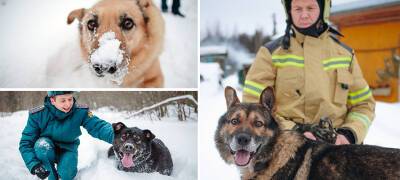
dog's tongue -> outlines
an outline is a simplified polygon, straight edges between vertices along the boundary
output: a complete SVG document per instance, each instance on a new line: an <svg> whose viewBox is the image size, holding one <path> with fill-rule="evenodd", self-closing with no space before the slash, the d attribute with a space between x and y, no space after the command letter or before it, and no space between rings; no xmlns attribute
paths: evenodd
<svg viewBox="0 0 400 180"><path fill-rule="evenodd" d="M134 163L133 162L133 154L129 153L125 153L124 152L123 157L121 161L123 166L126 168L132 167Z"/></svg>
<svg viewBox="0 0 400 180"><path fill-rule="evenodd" d="M250 152L244 150L240 150L236 152L234 158L236 164L240 166L242 166L247 165L250 159Z"/></svg>

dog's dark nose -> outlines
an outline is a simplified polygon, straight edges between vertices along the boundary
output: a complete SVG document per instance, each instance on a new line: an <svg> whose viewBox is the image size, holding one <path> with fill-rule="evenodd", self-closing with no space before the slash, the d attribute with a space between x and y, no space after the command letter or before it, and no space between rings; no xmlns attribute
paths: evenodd
<svg viewBox="0 0 400 180"><path fill-rule="evenodd" d="M108 70L109 73L112 74L115 72L116 72L117 69L116 66L111 66Z"/></svg>
<svg viewBox="0 0 400 180"><path fill-rule="evenodd" d="M247 134L241 133L243 134L238 134L236 137L237 143L242 146L248 145L250 143L251 137Z"/></svg>
<svg viewBox="0 0 400 180"><path fill-rule="evenodd" d="M103 71L102 66L99 64L95 64L94 63L93 68L96 72L96 73L101 74Z"/></svg>
<svg viewBox="0 0 400 180"><path fill-rule="evenodd" d="M132 151L134 147L132 146L134 145L128 143L124 145L125 150L128 151Z"/></svg>

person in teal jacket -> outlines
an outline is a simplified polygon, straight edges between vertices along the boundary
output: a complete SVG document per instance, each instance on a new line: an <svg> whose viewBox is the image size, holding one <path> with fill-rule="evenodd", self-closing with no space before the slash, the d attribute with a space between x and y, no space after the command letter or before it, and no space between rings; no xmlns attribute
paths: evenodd
<svg viewBox="0 0 400 180"><path fill-rule="evenodd" d="M27 167L32 174L37 176L42 179L49 177L49 180L54 180L60 178L63 180L71 180L76 176L77 172L78 147L80 143L79 138L81 134L80 126L83 126L91 136L102 140L111 144L114 138L114 132L111 124L94 116L86 105L81 105L77 104L72 91L49 91L44 101L44 105L30 110L27 124L23 131L19 146L20 153ZM54 167L57 163L57 169Z"/></svg>

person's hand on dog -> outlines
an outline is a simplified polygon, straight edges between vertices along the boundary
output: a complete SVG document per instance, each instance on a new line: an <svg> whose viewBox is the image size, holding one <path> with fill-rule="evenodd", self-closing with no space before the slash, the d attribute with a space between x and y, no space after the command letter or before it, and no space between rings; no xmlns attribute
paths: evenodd
<svg viewBox="0 0 400 180"><path fill-rule="evenodd" d="M336 140L335 145L337 145L350 144L350 143L347 138L343 135L342 134L338 134Z"/></svg>
<svg viewBox="0 0 400 180"><path fill-rule="evenodd" d="M309 139L316 141L317 139L316 138L311 132L307 131L303 133L304 136Z"/></svg>
<svg viewBox="0 0 400 180"><path fill-rule="evenodd" d="M37 176L41 179L44 179L48 177L50 173L50 172L45 169L41 164L36 165L33 169L33 174Z"/></svg>

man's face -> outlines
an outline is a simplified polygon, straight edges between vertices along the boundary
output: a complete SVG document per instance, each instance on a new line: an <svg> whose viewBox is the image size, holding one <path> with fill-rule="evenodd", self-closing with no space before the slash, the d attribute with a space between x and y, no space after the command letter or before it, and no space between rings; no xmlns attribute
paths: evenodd
<svg viewBox="0 0 400 180"><path fill-rule="evenodd" d="M320 12L319 6L316 0L292 0L291 5L291 15L294 25L299 28L308 28L318 20Z"/></svg>
<svg viewBox="0 0 400 180"><path fill-rule="evenodd" d="M71 109L73 105L73 95L71 94L65 94L63 95L57 95L53 97L50 98L51 104L55 106L58 109L63 112L68 113Z"/></svg>

